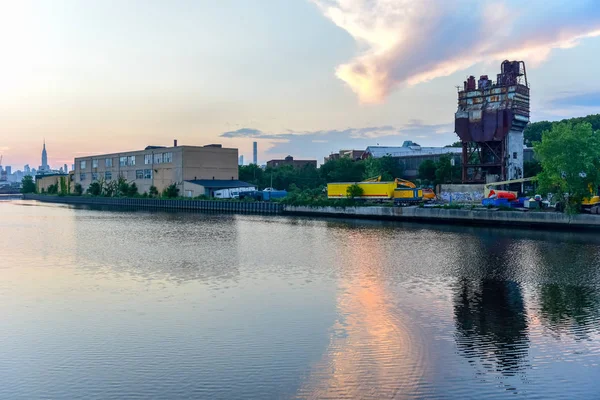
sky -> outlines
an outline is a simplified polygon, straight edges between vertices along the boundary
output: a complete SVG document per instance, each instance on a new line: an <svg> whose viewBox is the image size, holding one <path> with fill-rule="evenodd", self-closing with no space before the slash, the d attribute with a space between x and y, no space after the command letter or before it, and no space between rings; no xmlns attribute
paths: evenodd
<svg viewBox="0 0 600 400"><path fill-rule="evenodd" d="M220 144L238 149L250 161L253 141L258 141L260 162L287 156L318 159L341 149L363 149L370 145L400 145L407 139L425 146L442 146L458 140L452 129L457 100L456 88L468 75L497 74L502 59L524 59L531 88L532 121L554 120L600 112L600 81L596 76L600 59L600 8L595 0L443 0L168 0L0 0L0 153L13 169L39 165L42 142L46 140L50 166L71 165L74 157L139 149L149 145L171 145L175 138L182 145Z"/></svg>

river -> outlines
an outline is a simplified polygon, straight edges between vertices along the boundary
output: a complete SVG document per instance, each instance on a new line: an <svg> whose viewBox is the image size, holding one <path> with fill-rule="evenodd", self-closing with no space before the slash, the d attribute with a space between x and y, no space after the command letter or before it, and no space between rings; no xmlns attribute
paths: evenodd
<svg viewBox="0 0 600 400"><path fill-rule="evenodd" d="M94 209L16 200L0 202L0 398L5 399L197 399L364 398L382 399L551 398L597 398L600 391L600 234L575 233L345 220L322 220L269 216Z"/></svg>

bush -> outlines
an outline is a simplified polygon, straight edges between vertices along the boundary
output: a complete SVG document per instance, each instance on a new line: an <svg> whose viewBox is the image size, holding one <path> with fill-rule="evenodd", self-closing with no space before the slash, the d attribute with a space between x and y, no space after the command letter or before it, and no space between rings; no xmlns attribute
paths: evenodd
<svg viewBox="0 0 600 400"><path fill-rule="evenodd" d="M47 191L48 194L58 194L58 184L53 184L48 186Z"/></svg>
<svg viewBox="0 0 600 400"><path fill-rule="evenodd" d="M21 193L36 193L36 186L33 180L33 177L29 175L25 176L22 180L22 184Z"/></svg>
<svg viewBox="0 0 600 400"><path fill-rule="evenodd" d="M150 196L148 197L157 197L159 193L158 192L157 188L153 185L151 186L150 186L148 195Z"/></svg>
<svg viewBox="0 0 600 400"><path fill-rule="evenodd" d="M81 184L77 183L74 186L74 194L77 196L81 196L83 193L83 189Z"/></svg>
<svg viewBox="0 0 600 400"><path fill-rule="evenodd" d="M174 198L178 197L179 193L179 189L178 189L176 184L174 183L170 185L163 191L163 197L170 198Z"/></svg>
<svg viewBox="0 0 600 400"><path fill-rule="evenodd" d="M127 196L132 197L134 197L138 195L138 190L137 186L135 182L132 182L129 186L127 192Z"/></svg>
<svg viewBox="0 0 600 400"><path fill-rule="evenodd" d="M352 184L354 185L350 185L347 189L347 197L350 199L354 199L362 197L364 193L364 190L357 184Z"/></svg>
<svg viewBox="0 0 600 400"><path fill-rule="evenodd" d="M94 196L100 196L102 192L102 187L100 183L96 181L91 183L87 190L87 194ZM80 187L82 186L80 185L79 185Z"/></svg>

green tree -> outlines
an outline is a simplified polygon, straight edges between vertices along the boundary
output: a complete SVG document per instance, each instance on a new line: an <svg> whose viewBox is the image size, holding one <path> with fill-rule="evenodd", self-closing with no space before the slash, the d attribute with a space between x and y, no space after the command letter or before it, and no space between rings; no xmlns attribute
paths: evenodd
<svg viewBox="0 0 600 400"><path fill-rule="evenodd" d="M262 181L264 171L259 166L254 164L239 166L239 179L242 181L254 184L255 185L260 186L260 182Z"/></svg>
<svg viewBox="0 0 600 400"><path fill-rule="evenodd" d="M100 196L102 193L102 187L100 182L96 181L90 184L87 190L87 192L89 195L96 196Z"/></svg>
<svg viewBox="0 0 600 400"><path fill-rule="evenodd" d="M57 194L58 192L58 183L56 183L48 186L47 191L48 194Z"/></svg>
<svg viewBox="0 0 600 400"><path fill-rule="evenodd" d="M170 198L174 198L178 197L179 191L179 189L175 183L174 183L165 188L163 192L163 197Z"/></svg>
<svg viewBox="0 0 600 400"><path fill-rule="evenodd" d="M364 161L355 161L347 157L343 157L336 160L330 160L322 165L319 170L321 177L326 183L331 182L357 182L362 180L365 173L365 165Z"/></svg>
<svg viewBox="0 0 600 400"><path fill-rule="evenodd" d="M67 178L63 176L60 178L59 184L60 182L60 189L59 194L62 196L69 194L69 189L67 183Z"/></svg>
<svg viewBox="0 0 600 400"><path fill-rule="evenodd" d="M149 197L157 197L159 193L158 192L157 188L153 185L149 187Z"/></svg>
<svg viewBox="0 0 600 400"><path fill-rule="evenodd" d="M457 141L449 145L443 146L445 147L462 148L462 143L461 141Z"/></svg>
<svg viewBox="0 0 600 400"><path fill-rule="evenodd" d="M129 185L126 180L123 176L119 176L117 180L117 190L116 192L117 196L127 196L129 192Z"/></svg>
<svg viewBox="0 0 600 400"><path fill-rule="evenodd" d="M453 168L451 164L451 160L449 156L443 154L436 165L435 176L436 183L441 184L451 182L453 173Z"/></svg>
<svg viewBox="0 0 600 400"><path fill-rule="evenodd" d="M358 184L354 184L347 187L347 197L351 199L359 198L364 195L364 190Z"/></svg>
<svg viewBox="0 0 600 400"><path fill-rule="evenodd" d="M436 171L437 167L436 163L432 160L424 160L419 166L419 178L427 181L431 182L435 181L436 177Z"/></svg>
<svg viewBox="0 0 600 400"><path fill-rule="evenodd" d="M400 163L398 159L390 156L385 156L380 158L375 158L371 157L365 160L365 171L363 175L364 179L373 178L371 177L381 176L383 181L391 181L397 178L401 178L404 172L403 164Z"/></svg>
<svg viewBox="0 0 600 400"><path fill-rule="evenodd" d="M542 133L552 128L553 123L548 121L541 121L529 124L528 124L524 131L524 142L528 147L532 147L536 142L540 142L542 139Z"/></svg>
<svg viewBox="0 0 600 400"><path fill-rule="evenodd" d="M30 193L36 193L36 185L34 181L33 182L33 177L29 175L22 177L21 185L22 183L21 193L25 194Z"/></svg>
<svg viewBox="0 0 600 400"><path fill-rule="evenodd" d="M81 196L83 193L83 189L81 184L77 183L74 186L74 194L78 196Z"/></svg>
<svg viewBox="0 0 600 400"><path fill-rule="evenodd" d="M132 197L134 197L138 195L138 190L137 186L135 182L133 182L128 186L127 196Z"/></svg>
<svg viewBox="0 0 600 400"><path fill-rule="evenodd" d="M537 161L535 160L533 161L528 161L524 162L524 178L528 178L537 176L542 170L541 164Z"/></svg>
<svg viewBox="0 0 600 400"><path fill-rule="evenodd" d="M594 132L589 122L575 124L569 123L554 124L551 129L542 133L542 141L534 145L536 156L540 161L543 170L538 174L539 187L542 192L555 194L566 206L567 212L576 212L583 199L590 196L590 188L597 188L599 181L598 169L600 168L600 136L599 132Z"/></svg>

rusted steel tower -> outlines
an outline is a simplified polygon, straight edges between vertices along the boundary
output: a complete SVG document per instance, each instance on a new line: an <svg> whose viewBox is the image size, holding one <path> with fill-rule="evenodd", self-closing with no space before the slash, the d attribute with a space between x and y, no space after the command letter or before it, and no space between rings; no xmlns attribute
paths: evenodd
<svg viewBox="0 0 600 400"><path fill-rule="evenodd" d="M463 89L458 91L458 108L455 114L455 130L462 143L462 179L464 183L499 181L523 178L523 132L529 121L530 113L530 91L527 80L524 61L505 61L501 63L501 73L497 75L496 83L489 79L487 75L482 75L478 81L471 75L464 83Z"/></svg>

